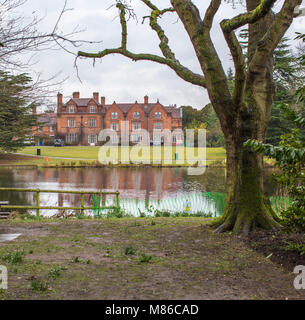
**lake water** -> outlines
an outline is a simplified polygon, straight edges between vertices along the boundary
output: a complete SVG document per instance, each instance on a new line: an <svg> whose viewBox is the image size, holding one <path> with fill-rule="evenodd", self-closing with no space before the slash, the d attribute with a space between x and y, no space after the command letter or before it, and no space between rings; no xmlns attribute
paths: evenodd
<svg viewBox="0 0 305 320"><path fill-rule="evenodd" d="M127 213L138 216L141 211L149 214L148 207L164 211L183 212L188 205L191 213L210 213L217 216L219 212L209 193L221 195L225 190L225 168L214 168L208 167L203 175L195 176L187 175L187 168L74 168L70 169L64 168L57 169L53 168L31 169L0 169L0 187L31 188L64 190L107 191L120 191L120 205ZM40 198L41 206L80 206L80 196L67 194L47 194L41 193ZM11 205L35 205L36 193L0 192L0 201L9 200ZM268 195L273 195L275 191L275 185L271 183L269 178L271 171L265 170L265 190ZM41 214L49 216L56 213L54 210L41 210ZM92 197L85 196L85 206L92 206ZM108 196L105 204L110 205L114 199Z"/></svg>

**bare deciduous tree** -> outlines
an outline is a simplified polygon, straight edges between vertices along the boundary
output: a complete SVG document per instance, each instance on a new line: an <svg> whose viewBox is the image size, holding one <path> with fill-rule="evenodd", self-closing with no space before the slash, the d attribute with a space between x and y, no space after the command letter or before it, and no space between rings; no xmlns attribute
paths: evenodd
<svg viewBox="0 0 305 320"><path fill-rule="evenodd" d="M21 13L23 6L28 0L2 0L0 3L0 70L21 73L30 73L34 80L29 88L32 95L31 103L42 104L46 107L51 108L49 99L53 97L58 88L66 79L59 80L60 71L56 73L48 79L42 79L41 72L35 72L31 57L39 51L57 48L67 50L68 45L74 47L78 47L85 42L94 43L90 41L75 39L75 35L79 34L83 30L74 29L68 33L64 33L59 30L59 24L64 14L71 9L67 9L67 0L65 0L63 7L60 12L57 20L51 28L50 32L41 32L39 29L42 22L44 22L44 18L40 18L33 12L31 17L26 16ZM25 56L30 57L25 60Z"/></svg>
<svg viewBox="0 0 305 320"><path fill-rule="evenodd" d="M227 194L225 212L215 223L217 233L232 230L237 233L248 234L251 229L257 226L268 229L279 228L277 219L263 191L263 157L243 148L243 143L250 138L265 141L266 130L274 97L275 87L272 77L273 69L273 51L293 21L295 7L301 4L301 0L285 0L278 14L272 13L272 6L280 1L274 0L246 0L246 11L230 19L224 19L220 24L225 40L233 58L235 69L235 82L234 93L230 93L227 78L211 37L211 29L215 15L222 4L222 0L211 0L203 18L200 14L198 8L191 0L171 0L171 7L163 9L159 8L149 0L141 0L151 11L150 16L143 18L149 20L151 29L155 31L160 41L159 45L162 55L155 55L147 53L134 53L129 51L127 47L127 27L128 15L132 10L126 1L117 1L116 5L119 11L122 30L122 39L119 47L105 50L96 53L78 52L78 57L95 58L102 58L110 54L120 54L135 61L148 60L166 65L175 71L177 75L186 81L204 88L208 91L209 98L219 118L226 139L227 161ZM168 39L158 20L168 12L176 13L188 34L202 70L202 74L196 74L181 64L170 47ZM248 46L247 59L246 61L235 32L239 27L248 28Z"/></svg>

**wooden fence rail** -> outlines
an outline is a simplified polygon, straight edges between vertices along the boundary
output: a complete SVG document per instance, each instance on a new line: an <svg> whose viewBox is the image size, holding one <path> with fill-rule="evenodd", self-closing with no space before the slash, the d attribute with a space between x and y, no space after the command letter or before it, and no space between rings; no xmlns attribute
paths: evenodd
<svg viewBox="0 0 305 320"><path fill-rule="evenodd" d="M84 202L84 194L91 194L95 195L96 194L105 196L108 195L116 195L116 206L106 206L102 208L107 209L112 209L119 210L120 206L119 197L119 191L108 192L102 191L85 191L63 190L49 190L33 189L11 188L0 188L0 193L1 191L22 192L29 192L36 193L36 206L10 205L4 205L0 204L0 208L15 209L36 209L36 215L39 216L40 214L40 210L46 209L51 210L80 210L82 215L84 215L84 210L92 209L92 206L88 207L85 207ZM40 193L54 193L77 194L81 194L81 207L69 207L47 206L40 206Z"/></svg>

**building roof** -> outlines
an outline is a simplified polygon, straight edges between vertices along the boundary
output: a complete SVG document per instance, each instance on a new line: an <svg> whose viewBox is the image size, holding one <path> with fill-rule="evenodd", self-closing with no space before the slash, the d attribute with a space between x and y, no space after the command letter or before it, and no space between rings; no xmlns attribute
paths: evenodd
<svg viewBox="0 0 305 320"><path fill-rule="evenodd" d="M82 107L88 106L89 102L92 100L94 100L96 104L100 106L101 104L99 102L92 98L77 98L79 99L72 98L72 102L73 100L77 106L82 106L80 107L84 106Z"/></svg>
<svg viewBox="0 0 305 320"><path fill-rule="evenodd" d="M138 104L146 113L150 113L151 109L160 101L158 101L154 103L138 103L137 101L133 103L118 103L114 102L113 104L106 104L104 109L108 110L112 105L115 105L119 107L125 115L135 104ZM95 101L95 102L99 107L102 106L103 100L100 104L97 100L94 99L94 93L92 98L71 98L67 103L62 106L66 106L69 101L73 101L77 107L88 107L91 100ZM167 113L171 115L174 118L179 119L183 118L181 116L180 108L177 108L176 105L164 106L161 104L165 109ZM144 96L144 102L147 98L148 101L148 96ZM105 97L101 97L103 98L105 102ZM102 113L104 112L102 109Z"/></svg>
<svg viewBox="0 0 305 320"><path fill-rule="evenodd" d="M91 100L95 101L95 103L99 106L101 106L101 104L93 98L81 98L75 99L77 98L71 98L68 102L64 104L63 105L64 107L68 105L66 104L70 101L72 100L77 106L82 107L87 107L89 103Z"/></svg>
<svg viewBox="0 0 305 320"><path fill-rule="evenodd" d="M57 123L57 114L55 113L43 113L45 114L40 114L37 116L37 120L38 122L47 126L52 125L56 125Z"/></svg>
<svg viewBox="0 0 305 320"><path fill-rule="evenodd" d="M181 109L174 106L164 106L161 104L164 108L165 108L166 112L171 114L173 118L181 118L180 110ZM115 103L115 105L119 107L122 111L123 113L127 113L131 107L135 105L135 103ZM150 103L146 104L142 103L137 103L145 112L149 113L156 103ZM109 105L105 105L107 111L113 104Z"/></svg>

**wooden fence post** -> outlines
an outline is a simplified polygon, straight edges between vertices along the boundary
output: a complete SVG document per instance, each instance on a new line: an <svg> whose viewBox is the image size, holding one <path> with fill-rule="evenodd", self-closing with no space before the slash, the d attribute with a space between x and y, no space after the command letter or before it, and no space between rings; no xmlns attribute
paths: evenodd
<svg viewBox="0 0 305 320"><path fill-rule="evenodd" d="M84 195L82 192L81 197L81 214L83 217L84 213Z"/></svg>
<svg viewBox="0 0 305 320"><path fill-rule="evenodd" d="M119 197L119 193L117 190L116 196L116 200L117 210L117 214L119 212L120 204Z"/></svg>
<svg viewBox="0 0 305 320"><path fill-rule="evenodd" d="M41 190L37 189L36 194L36 204L37 208L36 211L36 215L39 216L40 214L40 209L39 211L40 203L40 191Z"/></svg>

